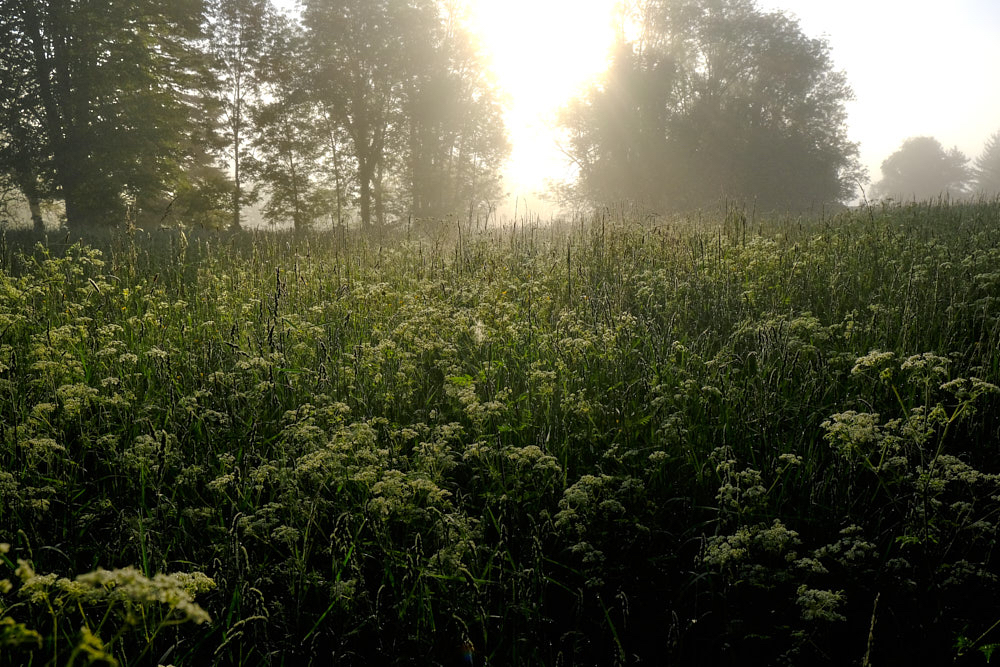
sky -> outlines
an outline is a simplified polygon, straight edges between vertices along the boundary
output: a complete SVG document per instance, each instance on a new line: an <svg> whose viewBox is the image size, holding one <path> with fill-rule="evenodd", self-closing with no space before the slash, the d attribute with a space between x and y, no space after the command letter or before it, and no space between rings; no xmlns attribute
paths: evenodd
<svg viewBox="0 0 1000 667"><path fill-rule="evenodd" d="M548 179L562 181L573 177L574 172L560 151L554 126L559 109L587 86L598 80L607 67L607 59L613 39L614 0L470 0L470 29L479 39L500 85L507 97L506 125L512 146L512 153L504 173L507 200L499 209L509 217L520 203L518 211L541 212L550 208L539 196Z"/></svg>
<svg viewBox="0 0 1000 667"><path fill-rule="evenodd" d="M988 136L1000 128L1000 0L837 0L757 0L763 10L782 10L798 18L804 34L827 38L836 69L845 71L857 98L847 106L850 138L860 144L861 159L873 182L880 178L880 163L911 136L934 135L947 149L956 146L974 160ZM563 178L572 173L561 156L551 124L558 109L579 87L597 79L606 67L606 57L613 35L613 0L472 0L472 30L478 34L509 100L506 118L514 149L505 173L507 191L537 210L544 207L534 193L544 188L545 178Z"/></svg>
<svg viewBox="0 0 1000 667"><path fill-rule="evenodd" d="M769 0L759 3L765 9L783 9L799 18L802 30L809 36L826 36L836 68L845 71L857 97L847 105L850 138L860 144L861 158L874 182L880 178L880 164L910 136L935 136L947 149L956 146L974 161L988 137L1000 127L1000 0L951 0L944 2L925 0L840 0L836 3L811 0Z"/></svg>

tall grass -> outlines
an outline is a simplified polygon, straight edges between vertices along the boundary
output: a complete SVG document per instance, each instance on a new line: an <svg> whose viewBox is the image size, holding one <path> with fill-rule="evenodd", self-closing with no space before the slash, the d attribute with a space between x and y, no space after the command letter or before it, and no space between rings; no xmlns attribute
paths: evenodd
<svg viewBox="0 0 1000 667"><path fill-rule="evenodd" d="M0 663L65 664L88 657L125 664L458 664L471 645L476 664L867 664L984 659L1000 641L996 541L1000 496L1000 203L873 209L819 220L753 219L734 209L708 220L644 218L607 212L572 224L472 230L446 225L401 229L378 238L341 235L147 233L35 239L8 231L0 240L0 534L9 571L0 594Z"/></svg>

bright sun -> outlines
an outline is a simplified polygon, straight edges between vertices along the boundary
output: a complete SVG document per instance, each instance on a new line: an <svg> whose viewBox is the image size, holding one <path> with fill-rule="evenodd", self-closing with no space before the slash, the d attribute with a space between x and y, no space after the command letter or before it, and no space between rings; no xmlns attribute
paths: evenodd
<svg viewBox="0 0 1000 667"><path fill-rule="evenodd" d="M606 70L609 50L614 38L613 24L615 0L469 0L471 29L480 40L500 86L509 97L506 120L512 147L512 155L505 171L506 187L513 194L525 195L542 188L546 178L563 177L566 167L557 147L552 125L556 112L582 87L596 79Z"/></svg>

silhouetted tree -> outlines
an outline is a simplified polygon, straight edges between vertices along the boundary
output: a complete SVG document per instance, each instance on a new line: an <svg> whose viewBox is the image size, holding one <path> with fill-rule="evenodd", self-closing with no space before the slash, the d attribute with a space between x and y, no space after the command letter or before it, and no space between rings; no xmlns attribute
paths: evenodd
<svg viewBox="0 0 1000 667"><path fill-rule="evenodd" d="M987 141L982 152L974 162L974 176L973 187L975 192L985 195L1000 195L1000 131L996 131Z"/></svg>
<svg viewBox="0 0 1000 667"><path fill-rule="evenodd" d="M266 34L274 20L273 10L268 0L212 0L209 4L209 47L218 84L218 94L222 104L222 123L227 159L233 175L231 228L241 228L241 210L248 202L244 190L243 160L245 155L245 147L252 133L250 125L251 107L257 98Z"/></svg>
<svg viewBox="0 0 1000 667"><path fill-rule="evenodd" d="M379 181L392 133L400 128L404 86L407 79L407 48L418 36L412 33L416 23L427 23L429 19L418 16L431 13L432 7L427 0L417 1L411 9L410 3L396 0L306 0L304 18L308 43L307 49L313 68L313 92L316 98L349 136L357 171L360 214L363 226L371 226L374 199L381 195Z"/></svg>
<svg viewBox="0 0 1000 667"><path fill-rule="evenodd" d="M33 124L29 148L22 152L17 163L36 174L27 182L56 186L66 205L67 222L72 225L116 222L128 209L161 198L182 171L181 138L189 129L196 97L187 94L200 86L195 80L202 72L193 41L201 34L202 0L95 3L77 1L0 0L0 72L17 71L24 82L18 104Z"/></svg>
<svg viewBox="0 0 1000 667"><path fill-rule="evenodd" d="M16 17L0 13L0 35L5 36L0 42L0 67L3 73L0 77L0 172L7 190L14 188L20 192L28 203L34 228L39 231L43 228L40 203L42 199L54 195L55 185L51 168L51 155L46 141L44 113L40 95L40 83L34 75L34 54L27 36L18 27ZM0 2L0 12L7 8Z"/></svg>
<svg viewBox="0 0 1000 667"><path fill-rule="evenodd" d="M253 144L256 154L246 159L246 171L258 180L267 193L263 210L265 218L274 223L290 220L296 229L305 229L330 205L328 193L321 187L322 154L327 145L326 126L318 105L310 94L305 36L297 23L281 18L276 23L263 52L262 67L265 73L263 96L267 101L257 106L254 113L255 134Z"/></svg>
<svg viewBox="0 0 1000 667"><path fill-rule="evenodd" d="M906 139L899 149L881 163L882 180L875 184L874 191L877 196L896 199L901 201L933 199L940 196L961 197L968 194L972 173L968 165L968 159L957 147L946 151L936 138L924 136Z"/></svg>
<svg viewBox="0 0 1000 667"><path fill-rule="evenodd" d="M642 28L637 38L628 41L620 33L607 79L565 109L560 122L567 131L566 153L580 169L580 190L592 200L629 199L668 209L686 209L711 204L724 197L754 199L761 208L805 208L850 198L860 172L856 145L847 140L845 102L853 97L844 75L834 70L826 41L804 36L797 22L781 13L761 12L751 0L649 0L635 19Z"/></svg>
<svg viewBox="0 0 1000 667"><path fill-rule="evenodd" d="M500 192L499 170L510 151L503 125L499 96L467 34L456 28L457 17L449 16L427 35L425 43L428 47L416 63L407 93L406 108L409 195L408 212L417 217L438 217L468 209L470 217L476 208L488 205Z"/></svg>
<svg viewBox="0 0 1000 667"><path fill-rule="evenodd" d="M309 0L305 1L306 59L310 74L310 93L336 132L328 133L337 158L336 201L348 182L356 189L360 217L363 227L384 223L390 208L419 215L439 215L496 195L500 164L508 151L496 94L455 19L437 0ZM342 178L338 169L348 163L354 171L349 179ZM336 149L348 147L349 156Z"/></svg>

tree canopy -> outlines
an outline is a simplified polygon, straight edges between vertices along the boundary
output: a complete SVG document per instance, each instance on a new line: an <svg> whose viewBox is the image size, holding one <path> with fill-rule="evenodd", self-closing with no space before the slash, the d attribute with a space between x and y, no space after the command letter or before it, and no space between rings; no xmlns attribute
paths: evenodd
<svg viewBox="0 0 1000 667"><path fill-rule="evenodd" d="M566 107L560 120L566 135L565 151L580 169L579 194L589 200L630 199L668 210L696 208L727 198L754 200L762 208L803 209L850 198L860 173L857 146L847 139L845 103L853 96L843 73L834 70L826 41L805 36L796 21L779 12L762 12L752 0L649 0L631 22L642 27L637 37L627 38L622 28L606 80Z"/></svg>
<svg viewBox="0 0 1000 667"><path fill-rule="evenodd" d="M8 122L4 130L19 147L5 154L4 166L25 185L49 192L57 191L65 201L67 218L71 224L99 223L124 217L126 210L158 197L177 180L183 166L182 138L193 130L197 97L187 93L199 87L200 68L194 42L201 34L202 14L201 0L182 0L167 3L150 0L126 3L38 2L27 0L0 0L0 68L14 85L3 89L2 107L24 119L19 126Z"/></svg>
<svg viewBox="0 0 1000 667"><path fill-rule="evenodd" d="M404 209L417 216L435 216L482 204L497 195L499 169L509 150L504 133L498 95L453 13L456 9L432 0L307 0L305 4L306 51L311 55L312 92L323 114L344 130L345 147L353 164L361 224L383 223L390 208Z"/></svg>
<svg viewBox="0 0 1000 667"><path fill-rule="evenodd" d="M974 176L973 187L975 193L990 196L1000 195L1000 131L997 131L988 139L981 154L975 161L973 169Z"/></svg>
<svg viewBox="0 0 1000 667"><path fill-rule="evenodd" d="M882 179L875 184L874 191L877 196L903 201L933 199L941 196L952 197L963 197L969 193L968 184L972 175L967 158L957 147L946 151L938 140L932 137L922 136L906 139L899 149L881 163Z"/></svg>
<svg viewBox="0 0 1000 667"><path fill-rule="evenodd" d="M354 211L366 227L408 215L433 216L487 205L499 192L499 169L508 152L497 92L455 14L456 5L438 0L307 0L301 20L281 16L267 0L142 0L130 3L67 1L0 0L0 176L23 193L35 211L41 199L63 199L68 225L113 224L145 214L163 219L171 212L192 221L241 227L241 210L262 190L266 218L305 226L325 216L342 223Z"/></svg>

